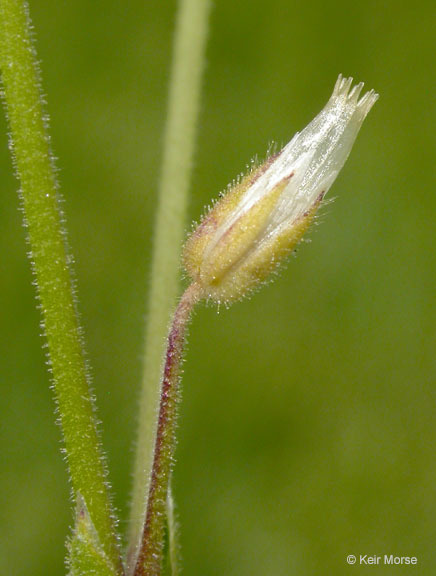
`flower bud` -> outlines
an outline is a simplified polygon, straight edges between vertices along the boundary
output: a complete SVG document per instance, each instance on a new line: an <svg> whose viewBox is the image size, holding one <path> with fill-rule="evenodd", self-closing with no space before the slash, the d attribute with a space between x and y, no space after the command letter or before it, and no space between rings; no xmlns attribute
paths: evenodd
<svg viewBox="0 0 436 576"><path fill-rule="evenodd" d="M184 249L184 265L191 279L201 288L203 296L218 301L230 302L243 296L271 273L300 240L313 219L315 213L346 160L363 121L379 96L372 90L359 99L363 83L358 84L350 91L352 78L345 79L339 76L332 95L326 106L303 131L299 133L277 154L271 157L236 183L208 212L188 239Z"/></svg>

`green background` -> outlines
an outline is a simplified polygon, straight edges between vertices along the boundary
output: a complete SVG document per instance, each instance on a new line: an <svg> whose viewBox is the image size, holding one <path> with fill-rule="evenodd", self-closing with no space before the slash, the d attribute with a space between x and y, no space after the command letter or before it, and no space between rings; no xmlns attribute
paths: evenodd
<svg viewBox="0 0 436 576"><path fill-rule="evenodd" d="M213 7L189 217L198 220L204 206L258 154L263 157L271 140L283 145L315 115L327 101L339 72L363 80L381 96L365 123L348 162L330 193L337 199L324 209L320 222L277 280L230 310L200 306L192 324L184 380L175 481L186 575L255 576L386 574L436 574L436 504L435 413L436 353L435 131L434 2L308 2L220 0ZM126 530L150 258L176 2L60 1L30 3L43 75L71 245L76 260L79 300L121 530ZM0 291L1 479L0 574L62 575L65 539L72 519L68 483L45 362L17 195L8 152L5 121L1 117L0 162ZM418 567L347 566L347 554L417 555Z"/></svg>

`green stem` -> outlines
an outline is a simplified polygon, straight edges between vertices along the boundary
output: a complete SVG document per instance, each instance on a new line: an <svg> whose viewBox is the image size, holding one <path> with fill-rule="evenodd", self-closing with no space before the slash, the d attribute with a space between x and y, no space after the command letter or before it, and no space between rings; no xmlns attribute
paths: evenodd
<svg viewBox="0 0 436 576"><path fill-rule="evenodd" d="M168 338L165 364L163 374L161 391L160 404L152 470L148 500L146 519L142 536L141 545L137 559L134 576L158 576L161 572L166 511L169 484L174 458L176 443L176 430L177 410L179 398L179 385L186 330L193 306L197 301L200 294L197 284L192 284L184 293L176 310Z"/></svg>
<svg viewBox="0 0 436 576"><path fill-rule="evenodd" d="M171 576L179 576L181 571L179 555L180 556L179 530L178 525L171 486L171 484L169 484L167 496L167 505L166 509L167 513L168 537L168 556Z"/></svg>
<svg viewBox="0 0 436 576"><path fill-rule="evenodd" d="M129 557L131 565L140 541L145 515L156 431L156 418L159 402L162 361L165 351L164 346L167 329L178 292L180 250L184 235L187 207L187 199L199 106L202 70L203 72L210 0L181 0L177 19L173 57L167 121L164 144L164 154L159 195L159 204L155 223L154 242L145 344L145 358L142 390L140 400L139 424L129 533Z"/></svg>
<svg viewBox="0 0 436 576"><path fill-rule="evenodd" d="M89 376L86 369L82 342L74 297L70 265L59 202L53 157L51 153L46 118L43 109L41 87L27 4L20 0L0 0L0 64L13 147L15 168L21 184L21 199L28 231L32 262L43 316L43 323L49 351L49 358L74 494L80 493L84 499L105 553L120 573L122 572L106 477L95 420L94 407L89 387Z"/></svg>

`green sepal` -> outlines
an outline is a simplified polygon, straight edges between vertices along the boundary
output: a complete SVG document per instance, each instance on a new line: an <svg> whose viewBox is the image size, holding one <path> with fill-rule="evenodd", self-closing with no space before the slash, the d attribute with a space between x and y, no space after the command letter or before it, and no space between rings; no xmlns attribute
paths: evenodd
<svg viewBox="0 0 436 576"><path fill-rule="evenodd" d="M91 518L87 507L85 501L79 493L77 499L76 521L74 531L72 536L68 543L68 551L67 564L69 569L68 576L118 576L118 572L105 553Z"/></svg>

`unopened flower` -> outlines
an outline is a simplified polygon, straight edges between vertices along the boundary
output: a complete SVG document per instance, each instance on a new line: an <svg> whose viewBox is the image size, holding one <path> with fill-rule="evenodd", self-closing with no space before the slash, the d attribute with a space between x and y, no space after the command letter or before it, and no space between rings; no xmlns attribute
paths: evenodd
<svg viewBox="0 0 436 576"><path fill-rule="evenodd" d="M359 99L363 82L351 88L352 78L345 79L339 76L332 95L326 106L303 131L299 133L277 154L271 157L236 184L209 210L198 227L193 232L185 245L184 260L185 267L193 282L198 285L204 297L227 302L239 298L268 276L299 241L310 224L321 202L346 161L358 132L366 116L379 96L372 90Z"/></svg>

